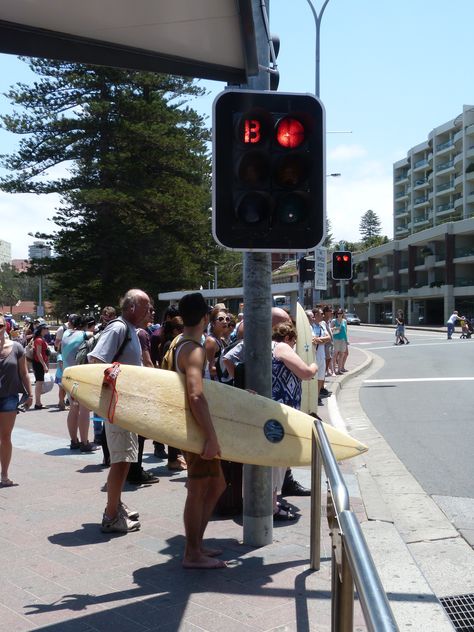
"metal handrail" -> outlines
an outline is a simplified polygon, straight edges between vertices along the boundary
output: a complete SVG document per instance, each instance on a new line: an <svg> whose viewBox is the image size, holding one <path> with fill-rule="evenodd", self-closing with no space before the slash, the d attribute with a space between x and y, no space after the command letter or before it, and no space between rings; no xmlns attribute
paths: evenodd
<svg viewBox="0 0 474 632"><path fill-rule="evenodd" d="M321 469L323 464L329 485L328 500L328 518L333 543L332 550L332 587L331 628L333 632L348 632L353 629L354 582L357 589L366 624L370 632L397 632L398 628L383 587L356 516L350 509L350 503L348 491L321 421L315 420L313 430L312 476L310 568L318 571L320 566L321 512Z"/></svg>

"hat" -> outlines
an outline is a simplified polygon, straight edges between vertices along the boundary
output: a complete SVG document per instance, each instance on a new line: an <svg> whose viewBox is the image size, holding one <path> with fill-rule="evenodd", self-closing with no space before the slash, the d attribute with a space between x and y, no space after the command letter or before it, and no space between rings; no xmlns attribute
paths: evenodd
<svg viewBox="0 0 474 632"><path fill-rule="evenodd" d="M197 325L204 315L208 314L213 309L206 302L201 293L196 292L184 295L179 302L179 312L183 320L184 326L192 326Z"/></svg>

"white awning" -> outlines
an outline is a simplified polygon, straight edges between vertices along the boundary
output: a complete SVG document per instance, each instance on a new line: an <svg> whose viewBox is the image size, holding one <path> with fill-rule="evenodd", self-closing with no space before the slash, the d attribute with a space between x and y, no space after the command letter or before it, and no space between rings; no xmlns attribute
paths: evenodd
<svg viewBox="0 0 474 632"><path fill-rule="evenodd" d="M251 0L81 0L77 3L70 0L0 0L0 52L167 73L239 83L245 82L248 76L257 74L258 68Z"/></svg>

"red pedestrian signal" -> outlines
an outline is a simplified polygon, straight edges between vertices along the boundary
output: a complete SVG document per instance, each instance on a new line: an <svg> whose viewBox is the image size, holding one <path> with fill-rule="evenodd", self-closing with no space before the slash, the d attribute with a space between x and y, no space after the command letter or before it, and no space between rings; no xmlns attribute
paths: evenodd
<svg viewBox="0 0 474 632"><path fill-rule="evenodd" d="M334 251L332 257L332 278L335 280L348 280L352 279L352 253L349 251Z"/></svg>
<svg viewBox="0 0 474 632"><path fill-rule="evenodd" d="M246 251L307 251L320 243L324 235L324 112L321 103L314 96L259 91L227 90L217 97L214 103L213 132L213 234L217 242L227 248Z"/></svg>

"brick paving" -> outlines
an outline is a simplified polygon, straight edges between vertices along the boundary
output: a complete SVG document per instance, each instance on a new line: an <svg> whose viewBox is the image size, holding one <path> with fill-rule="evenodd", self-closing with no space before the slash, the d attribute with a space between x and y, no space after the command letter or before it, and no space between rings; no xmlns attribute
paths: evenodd
<svg viewBox="0 0 474 632"><path fill-rule="evenodd" d="M209 544L222 546L229 568L215 571L183 570L180 564L184 541L182 517L185 495L185 474L167 472L166 463L153 457L151 440L145 444L144 466L160 476L160 484L126 488L123 501L140 512L141 531L123 536L102 534L99 528L105 501L104 485L108 471L101 466L101 453L79 454L69 451L66 426L66 412L58 412L54 406L57 391L44 397L45 409L19 414L14 433L14 450L10 476L18 485L0 490L0 629L10 632L36 629L62 632L125 631L279 631L330 631L330 545L327 521L322 519L321 568L317 573L309 571L310 521L310 497L292 498L300 516L297 522L275 524L273 544L259 549L242 544L242 524L240 519L212 519L207 531ZM347 461L341 468L350 485L352 506L360 521L366 519L351 464ZM366 630L357 601L355 607L355 630ZM294 477L309 485L309 468L298 468ZM355 365L360 358L354 353L351 360Z"/></svg>

